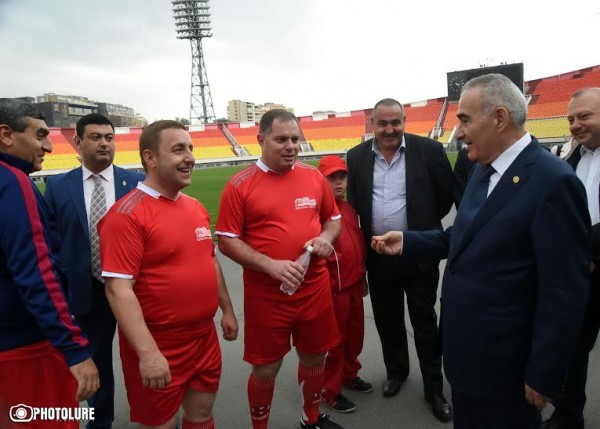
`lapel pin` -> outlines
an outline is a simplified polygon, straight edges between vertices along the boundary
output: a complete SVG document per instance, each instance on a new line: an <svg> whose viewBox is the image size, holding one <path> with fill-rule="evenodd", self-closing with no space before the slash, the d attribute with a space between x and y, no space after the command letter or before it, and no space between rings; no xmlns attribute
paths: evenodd
<svg viewBox="0 0 600 429"><path fill-rule="evenodd" d="M513 179L513 183L515 184L519 183L520 179L519 176L514 176Z"/></svg>
<svg viewBox="0 0 600 429"><path fill-rule="evenodd" d="M127 181L123 180L122 185L125 186L126 186L126 182Z"/></svg>

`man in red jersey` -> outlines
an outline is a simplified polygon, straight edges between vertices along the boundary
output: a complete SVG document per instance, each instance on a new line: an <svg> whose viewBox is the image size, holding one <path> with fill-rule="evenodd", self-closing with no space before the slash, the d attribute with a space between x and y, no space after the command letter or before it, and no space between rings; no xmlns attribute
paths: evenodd
<svg viewBox="0 0 600 429"><path fill-rule="evenodd" d="M183 125L175 121L157 121L144 129L140 139L140 153L147 178L112 207L99 224L101 256L108 300L118 322L121 356L132 421L141 423L143 428L175 429L177 409L183 404L183 429L214 429L212 409L221 374L221 354L213 320L218 304L224 313L221 323L225 340L234 340L237 336L237 323L220 266L215 256L208 214L204 206L194 199L182 194L180 190L189 185L194 165L193 146L189 135Z"/></svg>
<svg viewBox="0 0 600 429"><path fill-rule="evenodd" d="M248 395L253 429L262 429L267 427L275 380L283 359L290 350L290 336L299 356L298 380L303 396L302 428L338 429L342 427L319 412L320 391L323 386L323 373L325 354L339 342L325 259L333 250L332 243L340 233L340 215L331 189L321 174L313 167L297 161L300 133L296 117L285 110L275 109L264 114L260 122L258 141L262 149L262 156L257 162L232 177L226 186L222 196L216 231L220 251L244 267L245 349L243 358L253 366L248 383ZM295 260L309 245L313 247L313 256L306 272ZM281 289L296 290L293 294L284 293Z"/></svg>

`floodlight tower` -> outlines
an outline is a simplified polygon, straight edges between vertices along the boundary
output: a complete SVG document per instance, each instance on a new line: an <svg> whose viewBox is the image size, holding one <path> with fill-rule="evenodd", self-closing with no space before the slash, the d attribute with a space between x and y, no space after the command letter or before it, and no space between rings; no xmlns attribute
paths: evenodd
<svg viewBox="0 0 600 429"><path fill-rule="evenodd" d="M172 0L173 12L176 27L177 39L189 39L191 44L192 58L190 105L190 124L197 120L204 124L216 121L206 70L202 45L202 38L212 37L210 14L208 0L201 1L187 0Z"/></svg>

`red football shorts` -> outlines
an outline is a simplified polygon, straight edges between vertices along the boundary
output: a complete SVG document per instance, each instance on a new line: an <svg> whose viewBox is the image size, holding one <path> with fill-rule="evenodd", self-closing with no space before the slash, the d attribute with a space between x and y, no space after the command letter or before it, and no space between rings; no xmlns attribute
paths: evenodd
<svg viewBox="0 0 600 429"><path fill-rule="evenodd" d="M139 359L135 351L126 340L124 334L119 330L120 352L128 400L130 407L130 420L149 426L157 426L165 423L175 415L182 403L185 392L190 389L202 392L214 393L218 390L221 372L221 352L215 327L211 320L210 326L198 335L194 335L187 332L164 332L152 334L160 350L168 361L172 380L169 385L161 389L144 388L139 369Z"/></svg>
<svg viewBox="0 0 600 429"><path fill-rule="evenodd" d="M64 355L55 348L47 341L42 341L34 344L7 351L0 352L0 428L35 429L39 428L60 429L79 429L79 422L33 420L27 423L14 423L9 418L10 408L19 405L42 408L49 407L63 407L76 408L80 406L76 400L77 384L65 361ZM30 416L22 415L25 420Z"/></svg>
<svg viewBox="0 0 600 429"><path fill-rule="evenodd" d="M293 295L288 299L276 301L245 297L244 302L245 321L244 348L244 360L253 365L263 365L275 362L283 358L291 349L290 336L293 340L293 344L299 352L315 355L325 353L339 343L339 337L337 324L332 302L331 292L328 283L315 287L314 293L299 299Z"/></svg>

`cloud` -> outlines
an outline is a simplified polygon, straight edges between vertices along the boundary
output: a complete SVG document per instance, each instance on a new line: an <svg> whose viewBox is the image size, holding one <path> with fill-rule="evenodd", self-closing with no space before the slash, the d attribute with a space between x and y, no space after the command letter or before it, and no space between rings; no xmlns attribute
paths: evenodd
<svg viewBox="0 0 600 429"><path fill-rule="evenodd" d="M501 61L524 62L526 81L600 64L600 51L595 48L600 19L596 2L585 0L571 0L569 7L553 8L541 0L528 1L506 0L491 10L488 4L473 0L448 2L441 0L414 2L339 0L262 0L258 2L230 0L210 2L214 37L202 40L216 117L225 117L228 100L239 99L260 103L268 101L283 103L302 115L325 109L344 111L369 107L380 98L393 97L406 102L446 96L446 72L477 67L483 63L494 65ZM142 0L90 2L74 0L61 0L53 2L26 0L0 0L0 55L4 60L0 73L0 96L34 96L49 92L77 95L130 106L150 120L189 115L191 55L189 41L177 39L170 1L162 0Z"/></svg>

